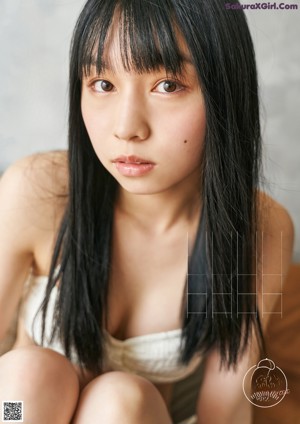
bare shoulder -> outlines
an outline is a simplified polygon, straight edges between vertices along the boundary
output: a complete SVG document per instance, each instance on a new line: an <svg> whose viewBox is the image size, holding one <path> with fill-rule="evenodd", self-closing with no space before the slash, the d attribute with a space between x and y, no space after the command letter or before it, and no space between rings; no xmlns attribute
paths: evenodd
<svg viewBox="0 0 300 424"><path fill-rule="evenodd" d="M294 241L294 227L292 219L287 209L283 205L276 201L270 196L263 192L259 192L258 199L259 205L258 209L259 213L259 230L260 234L263 239L263 245L268 248L268 251L274 251L280 244L280 250L282 254L283 266L288 267L292 253Z"/></svg>
<svg viewBox="0 0 300 424"><path fill-rule="evenodd" d="M8 186L9 189L18 187L21 190L25 190L24 194L38 198L48 191L56 192L58 196L63 194L66 190L67 186L67 156L65 151L52 151L48 152L34 154L23 158L13 163L3 174L1 186L3 188Z"/></svg>
<svg viewBox="0 0 300 424"><path fill-rule="evenodd" d="M260 295L259 300L263 326L265 329L271 313L274 312L280 299L281 294L284 290L284 281L291 263L294 243L294 229L293 222L289 213L286 208L264 192L259 192L259 216L260 220L258 233L259 251L259 264L258 272L259 280L258 291Z"/></svg>
<svg viewBox="0 0 300 424"><path fill-rule="evenodd" d="M49 231L53 231L56 224L56 217L58 218L65 206L67 197L67 165L66 152L60 151L35 154L17 161L8 168L3 175L0 181L0 224L2 228L1 233L9 231L10 246L14 243L18 243L19 247L28 250L33 250L37 238L42 232ZM17 231L23 234L21 239L15 237Z"/></svg>
<svg viewBox="0 0 300 424"><path fill-rule="evenodd" d="M259 214L260 220L261 230L269 234L278 231L284 232L288 236L293 238L294 233L294 229L293 222L290 215L288 211L285 207L270 196L264 192L260 191L258 194L259 210Z"/></svg>

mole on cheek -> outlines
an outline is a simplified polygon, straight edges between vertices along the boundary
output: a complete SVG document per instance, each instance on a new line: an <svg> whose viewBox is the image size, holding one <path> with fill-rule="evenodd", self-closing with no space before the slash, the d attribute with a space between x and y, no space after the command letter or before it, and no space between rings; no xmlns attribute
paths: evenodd
<svg viewBox="0 0 300 424"><path fill-rule="evenodd" d="M184 140L185 145L187 142L187 140Z"/></svg>

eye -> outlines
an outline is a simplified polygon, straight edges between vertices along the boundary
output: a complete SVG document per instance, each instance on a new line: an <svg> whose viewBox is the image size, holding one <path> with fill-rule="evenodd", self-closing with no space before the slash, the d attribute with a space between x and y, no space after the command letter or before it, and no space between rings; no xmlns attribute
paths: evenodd
<svg viewBox="0 0 300 424"><path fill-rule="evenodd" d="M114 87L113 84L106 80L96 80L92 85L93 88L97 93L108 92L112 91Z"/></svg>
<svg viewBox="0 0 300 424"><path fill-rule="evenodd" d="M183 89L183 86L176 82L177 81L168 80L164 80L156 86L156 91L160 92L161 93L172 93L177 92Z"/></svg>

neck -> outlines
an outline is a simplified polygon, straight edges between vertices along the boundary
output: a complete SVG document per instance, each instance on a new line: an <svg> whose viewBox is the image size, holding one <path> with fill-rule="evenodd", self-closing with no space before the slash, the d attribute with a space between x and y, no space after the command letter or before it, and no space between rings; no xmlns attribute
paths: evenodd
<svg viewBox="0 0 300 424"><path fill-rule="evenodd" d="M200 210L202 205L200 189L197 190L197 183L193 184L189 181L183 188L181 184L180 189L176 187L160 193L154 194L136 194L130 193L122 188L120 188L117 199L117 208L120 212L125 214L135 221L144 228L150 230L158 234L164 233L177 224L190 225L197 219L198 222Z"/></svg>

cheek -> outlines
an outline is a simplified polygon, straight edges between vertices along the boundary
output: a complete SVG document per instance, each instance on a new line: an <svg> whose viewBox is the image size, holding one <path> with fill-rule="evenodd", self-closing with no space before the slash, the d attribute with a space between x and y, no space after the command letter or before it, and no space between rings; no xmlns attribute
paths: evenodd
<svg viewBox="0 0 300 424"><path fill-rule="evenodd" d="M202 148L204 141L206 130L206 120L204 115L196 114L187 119L188 125L185 132L185 137L183 142L184 148L189 149L198 149Z"/></svg>
<svg viewBox="0 0 300 424"><path fill-rule="evenodd" d="M199 161L199 155L201 155L206 131L206 119L203 107L197 109L183 110L175 116L174 114L170 122L174 123L168 128L165 124L164 130L169 132L169 139L172 146L174 154L178 154L179 151L183 155L189 156L193 153Z"/></svg>
<svg viewBox="0 0 300 424"><path fill-rule="evenodd" d="M87 103L82 100L81 105L81 112L84 124L91 140L92 142L93 140L96 127L96 121L92 112Z"/></svg>
<svg viewBox="0 0 300 424"><path fill-rule="evenodd" d="M103 115L101 113L101 119L99 119L99 114L85 105L82 105L81 111L83 120L85 126L92 146L98 158L104 165L107 158L107 145L106 140L108 139L107 134L108 129L106 128L107 124L107 120L103 119Z"/></svg>
<svg viewBox="0 0 300 424"><path fill-rule="evenodd" d="M101 135L105 135L111 124L109 121L109 114L106 108L101 107L84 93L82 93L81 106L81 111L83 120L88 133L92 143L97 142L101 136Z"/></svg>
<svg viewBox="0 0 300 424"><path fill-rule="evenodd" d="M187 140L186 144L190 144L202 142L204 140L206 128L206 121L205 110L202 102L196 106L190 108L190 109L186 108L178 117L178 126L181 126L183 130L186 134L185 140Z"/></svg>

